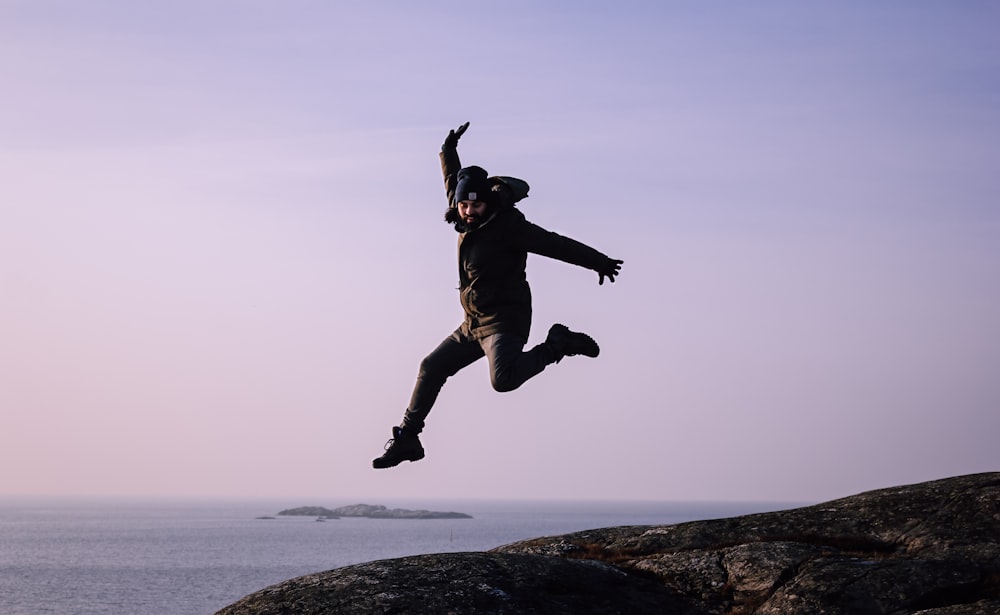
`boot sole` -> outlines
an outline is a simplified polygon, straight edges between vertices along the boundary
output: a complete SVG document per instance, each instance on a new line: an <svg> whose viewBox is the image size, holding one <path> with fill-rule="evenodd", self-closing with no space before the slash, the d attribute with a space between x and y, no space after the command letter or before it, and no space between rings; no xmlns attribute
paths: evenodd
<svg viewBox="0 0 1000 615"><path fill-rule="evenodd" d="M397 462L390 465L377 465L378 459L374 460L373 461L372 465L374 469L386 469L398 466L405 461L414 462L422 459L426 456L422 453L418 456L409 458L401 459Z"/></svg>

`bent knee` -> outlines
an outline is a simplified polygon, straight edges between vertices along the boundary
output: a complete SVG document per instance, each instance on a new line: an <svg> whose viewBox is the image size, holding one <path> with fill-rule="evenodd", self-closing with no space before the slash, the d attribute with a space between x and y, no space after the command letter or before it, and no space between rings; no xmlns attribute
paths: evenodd
<svg viewBox="0 0 1000 615"><path fill-rule="evenodd" d="M522 382L516 381L509 379L495 379L491 379L491 384L494 390L501 393L514 391L521 386Z"/></svg>

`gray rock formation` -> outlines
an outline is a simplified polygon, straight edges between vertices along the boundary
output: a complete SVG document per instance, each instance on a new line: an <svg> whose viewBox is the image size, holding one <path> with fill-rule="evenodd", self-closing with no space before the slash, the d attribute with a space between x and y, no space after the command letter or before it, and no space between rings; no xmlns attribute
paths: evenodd
<svg viewBox="0 0 1000 615"><path fill-rule="evenodd" d="M520 542L485 553L427 555L356 565L294 579L257 592L220 611L220 615L292 615L400 613L564 614L665 613L684 615L816 614L829 615L995 615L1000 613L1000 473L987 473L874 491L818 505L772 513L672 525L606 528Z"/></svg>
<svg viewBox="0 0 1000 615"><path fill-rule="evenodd" d="M306 506L297 508L282 510L276 514L280 516L311 516L331 518L338 518L338 515L331 509L319 506Z"/></svg>
<svg viewBox="0 0 1000 615"><path fill-rule="evenodd" d="M397 519L447 519L472 518L468 514L456 512L438 512L425 510L393 509L388 509L384 506L378 505L357 504L334 509L333 513L339 516L348 517L386 518Z"/></svg>
<svg viewBox="0 0 1000 615"><path fill-rule="evenodd" d="M612 566L596 562L577 561L533 555L496 553L465 553L416 556L350 566L327 572L304 576L253 594L218 612L227 615L370 615L388 613L406 613L429 615L456 613L565 614L614 614L663 612L664 606L680 602L676 596L652 580L632 577Z"/></svg>
<svg viewBox="0 0 1000 615"><path fill-rule="evenodd" d="M317 506L307 506L284 510L276 514L283 516L319 516L329 518L352 517L359 517L389 519L449 519L472 518L469 514L454 512L439 512L426 510L390 509L381 505L356 504L333 509Z"/></svg>

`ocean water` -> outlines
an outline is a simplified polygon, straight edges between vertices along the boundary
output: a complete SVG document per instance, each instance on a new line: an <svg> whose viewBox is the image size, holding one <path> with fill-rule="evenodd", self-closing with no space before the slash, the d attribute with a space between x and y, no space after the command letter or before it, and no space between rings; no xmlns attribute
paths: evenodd
<svg viewBox="0 0 1000 615"><path fill-rule="evenodd" d="M259 589L294 577L363 562L420 554L487 550L519 540L610 526L668 524L784 509L795 505L787 503L555 502L468 501L462 502L366 502L402 508L465 512L473 519L411 520L348 518L319 522L313 517L256 518L297 506L320 505L332 508L357 502L258 501L206 502L180 501L102 501L8 498L0 500L0 615L72 614L207 615Z"/></svg>

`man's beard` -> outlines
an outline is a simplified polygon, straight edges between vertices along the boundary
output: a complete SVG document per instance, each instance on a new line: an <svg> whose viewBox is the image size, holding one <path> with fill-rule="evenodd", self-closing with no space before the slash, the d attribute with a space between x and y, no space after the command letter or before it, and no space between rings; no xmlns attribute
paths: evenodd
<svg viewBox="0 0 1000 615"><path fill-rule="evenodd" d="M482 215L475 215L466 217L462 217L462 223L467 230L475 230L490 220L494 213L494 210L492 206L488 206Z"/></svg>

